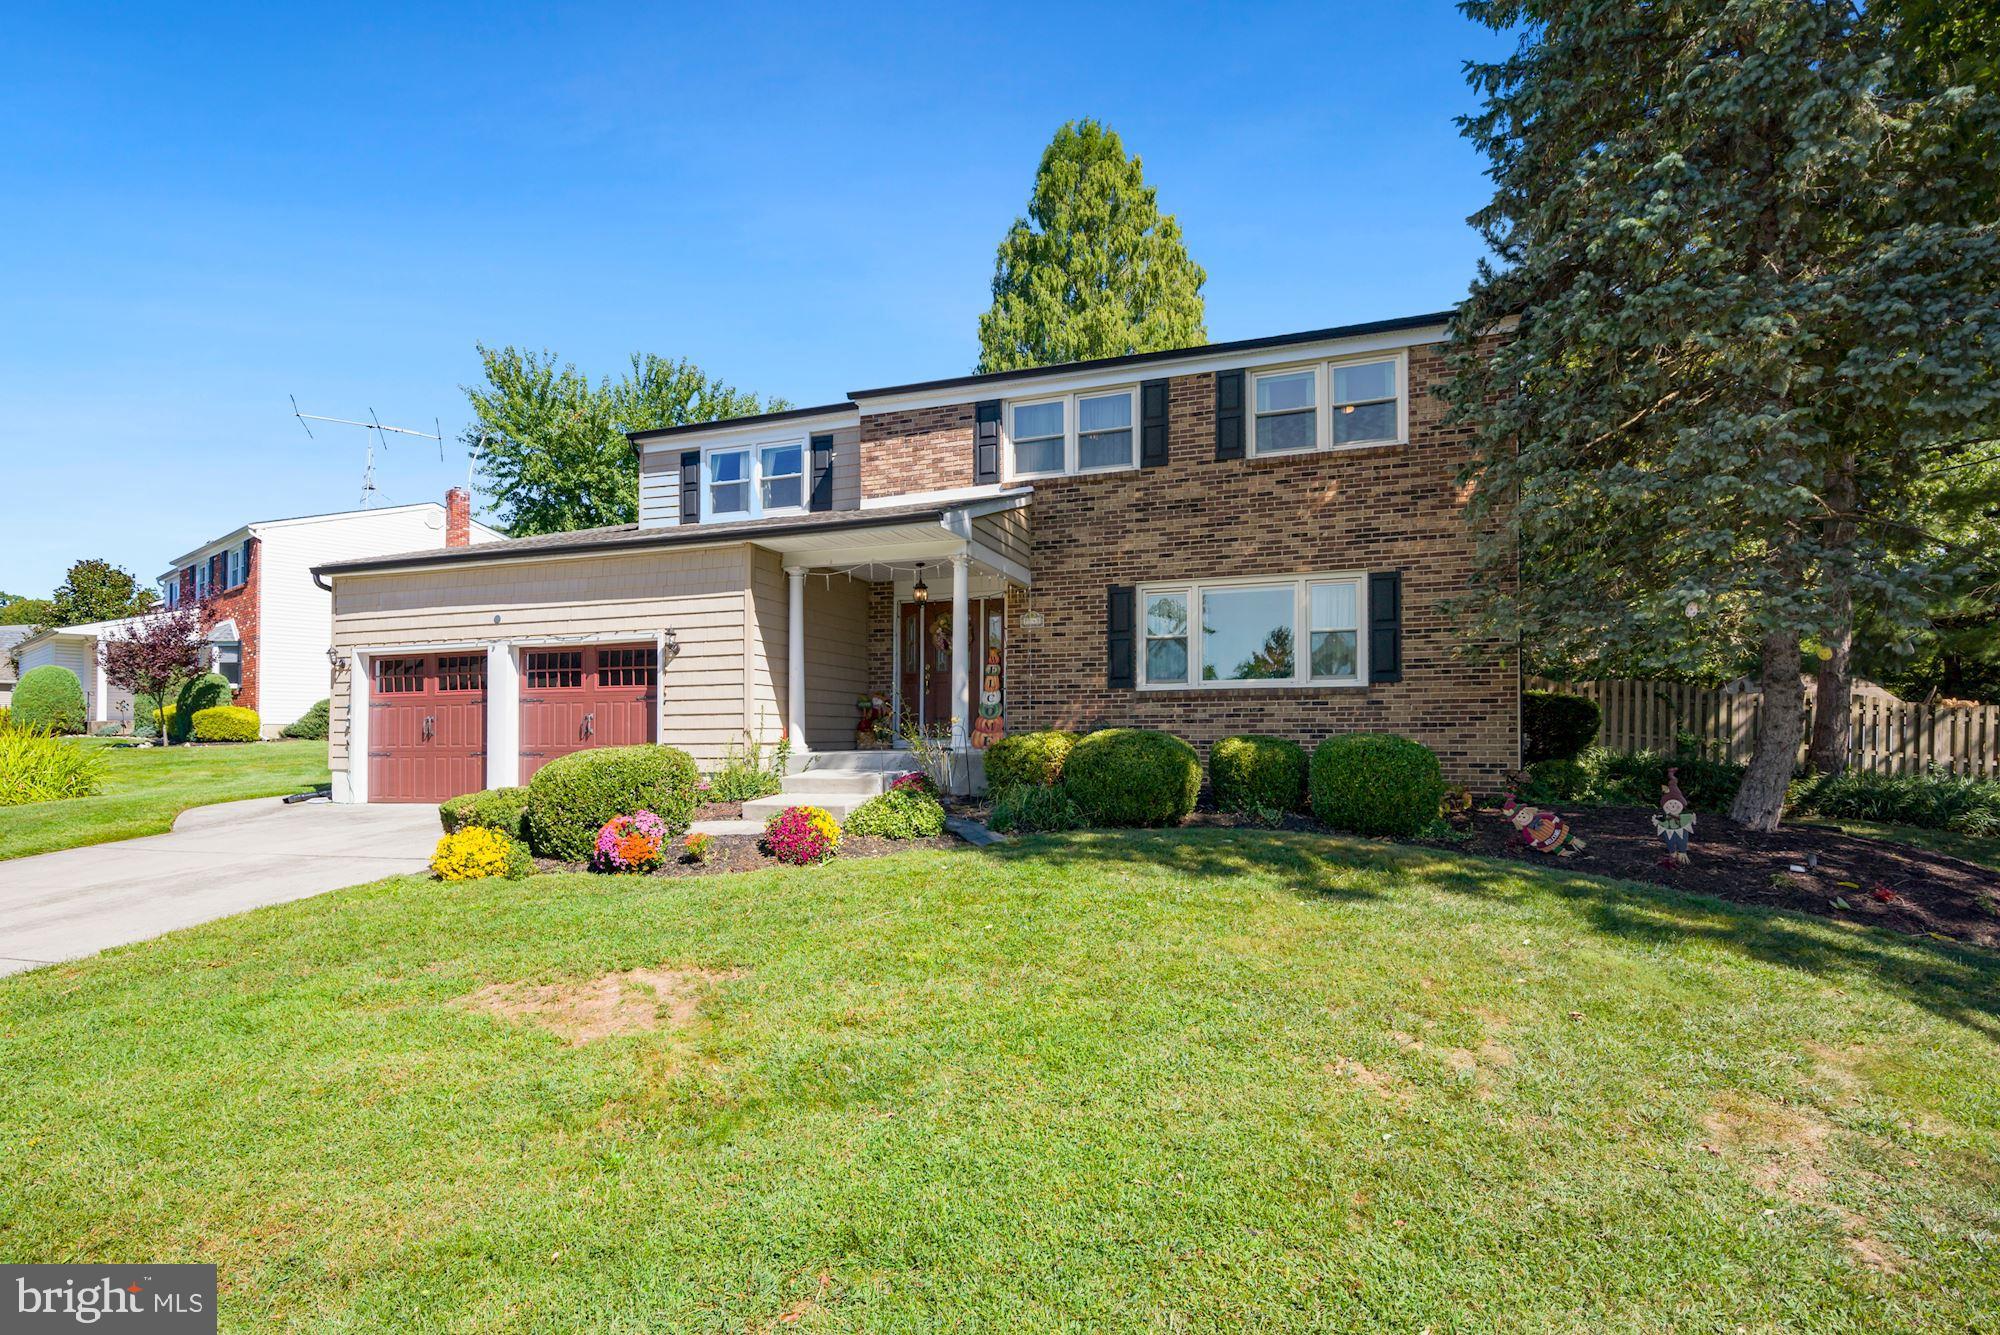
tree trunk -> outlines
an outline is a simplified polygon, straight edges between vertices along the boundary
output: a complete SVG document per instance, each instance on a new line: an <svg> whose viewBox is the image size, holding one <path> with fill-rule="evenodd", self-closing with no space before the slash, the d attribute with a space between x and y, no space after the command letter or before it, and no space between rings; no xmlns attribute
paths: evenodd
<svg viewBox="0 0 2000 1335"><path fill-rule="evenodd" d="M1839 776L1847 766L1851 737L1851 661L1854 622L1851 578L1843 557L1854 541L1856 525L1851 512L1859 501L1853 454L1842 458L1826 481L1826 501L1835 513L1824 521L1822 532L1827 552L1834 556L1824 566L1830 629L1824 645L1831 653L1819 663L1816 675L1816 704L1812 737L1807 759L1810 770L1828 776Z"/></svg>
<svg viewBox="0 0 2000 1335"><path fill-rule="evenodd" d="M1797 750L1803 731L1803 698L1800 639L1796 632L1775 631L1764 638L1761 657L1762 718L1755 751L1729 815L1740 824L1759 831L1775 831L1782 815L1786 792L1796 764Z"/></svg>

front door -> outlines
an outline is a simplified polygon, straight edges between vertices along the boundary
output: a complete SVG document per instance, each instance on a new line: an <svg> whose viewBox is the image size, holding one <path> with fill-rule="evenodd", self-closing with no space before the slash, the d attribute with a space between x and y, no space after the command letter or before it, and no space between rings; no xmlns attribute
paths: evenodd
<svg viewBox="0 0 2000 1335"><path fill-rule="evenodd" d="M899 652L901 677L899 733L913 726L928 734L942 730L953 716L951 669L952 612L949 605L907 602L899 607ZM1004 731L1005 600L1001 598L969 599L968 659L972 676L973 716L967 729L974 746L984 747Z"/></svg>

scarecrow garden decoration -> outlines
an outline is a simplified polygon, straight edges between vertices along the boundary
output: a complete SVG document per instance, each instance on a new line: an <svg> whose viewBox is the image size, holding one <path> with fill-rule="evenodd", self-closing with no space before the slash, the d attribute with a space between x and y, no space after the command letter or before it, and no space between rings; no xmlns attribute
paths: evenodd
<svg viewBox="0 0 2000 1335"><path fill-rule="evenodd" d="M1519 804L1510 793L1502 808L1523 842L1530 848L1547 855L1569 857L1586 850L1586 842L1576 835L1555 811L1529 805Z"/></svg>
<svg viewBox="0 0 2000 1335"><path fill-rule="evenodd" d="M1653 816L1650 820L1668 852L1659 865L1671 869L1687 865L1690 861L1689 850L1697 816L1688 809L1687 799L1678 786L1676 768L1668 767L1667 781L1662 791L1662 814Z"/></svg>

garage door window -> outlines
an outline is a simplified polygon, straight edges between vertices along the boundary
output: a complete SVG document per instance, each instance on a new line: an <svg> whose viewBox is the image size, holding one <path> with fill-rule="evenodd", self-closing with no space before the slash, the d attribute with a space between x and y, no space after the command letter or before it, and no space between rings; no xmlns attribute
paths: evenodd
<svg viewBox="0 0 2000 1335"><path fill-rule="evenodd" d="M655 653L651 648L603 649L599 655L599 685L610 687L653 687L656 679Z"/></svg>
<svg viewBox="0 0 2000 1335"><path fill-rule="evenodd" d="M526 655L526 684L533 689L575 688L581 686L583 675L583 656L581 651L533 651Z"/></svg>
<svg viewBox="0 0 2000 1335"><path fill-rule="evenodd" d="M443 692L477 692L485 689L485 655L457 655L440 657L438 661L438 691Z"/></svg>
<svg viewBox="0 0 2000 1335"><path fill-rule="evenodd" d="M421 693L424 687L424 660L418 659L380 659L375 662L375 691L379 694L400 694Z"/></svg>

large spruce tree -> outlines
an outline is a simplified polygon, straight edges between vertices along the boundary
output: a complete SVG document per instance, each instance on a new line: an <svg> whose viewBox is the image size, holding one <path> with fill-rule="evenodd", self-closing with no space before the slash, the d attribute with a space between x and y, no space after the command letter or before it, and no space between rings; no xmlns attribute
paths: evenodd
<svg viewBox="0 0 2000 1335"><path fill-rule="evenodd" d="M991 307L979 320L980 357L976 369L982 373L1199 345L1205 341L1204 270L1190 259L1175 217L1160 213L1155 189L1145 184L1140 159L1126 155L1119 135L1093 120L1063 124L1041 158L1026 218L1017 218L998 248Z"/></svg>
<svg viewBox="0 0 2000 1335"><path fill-rule="evenodd" d="M1757 829L1776 826L1802 734L1802 642L1838 633L1857 594L1883 617L1915 619L1926 589L1965 553L1908 540L1922 480L1988 435L2000 406L2000 232L1995 223L1992 150L2000 112L1991 96L1922 76L1899 50L1893 9L1807 0L1661 0L1640 6L1565 0L1470 0L1465 12L1522 40L1510 58L1469 68L1485 107L1462 126L1487 157L1497 193L1475 220L1496 255L1482 267L1457 323L1452 413L1477 429L1482 602L1492 618L1559 659L1684 667L1722 638L1755 652L1765 700L1760 740L1732 814Z"/></svg>

